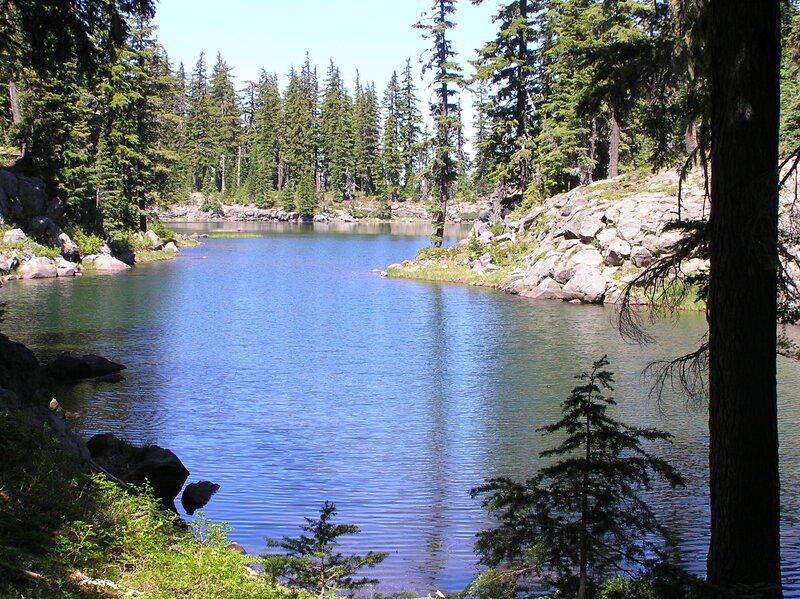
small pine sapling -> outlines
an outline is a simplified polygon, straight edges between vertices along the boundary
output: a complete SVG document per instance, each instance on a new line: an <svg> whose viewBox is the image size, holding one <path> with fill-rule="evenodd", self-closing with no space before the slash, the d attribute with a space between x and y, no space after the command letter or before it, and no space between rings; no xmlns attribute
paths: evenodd
<svg viewBox="0 0 800 599"><path fill-rule="evenodd" d="M591 597L594 584L604 576L620 573L629 574L648 565L646 558L660 557L666 532L639 493L652 488L653 474L674 486L683 485L683 479L671 465L647 451L642 443L670 440L671 434L655 429L630 426L609 417L605 411L616 402L602 393L612 389L612 373L604 369L609 363L605 356L592 364L592 369L577 376L581 381L561 405L561 420L537 429L547 435L558 434L563 437L560 444L539 454L543 458L558 458L557 462L541 467L535 476L523 483L504 477L491 479L471 491L473 497L481 496L482 505L498 523L497 527L479 532L476 550L482 563L493 569L475 581L475 594L513 596L532 582L541 581L580 599Z"/></svg>
<svg viewBox="0 0 800 599"><path fill-rule="evenodd" d="M387 557L388 553L369 552L365 555L343 555L336 551L339 536L358 534L359 527L348 524L333 524L331 520L337 513L335 504L326 501L320 510L319 519L305 518L308 523L300 528L307 533L295 538L284 537L279 541L267 539L268 546L283 549L287 553L278 555L272 554L261 555L265 571L290 587L304 590L314 594L319 599L330 596L339 591L355 591L367 585L379 583L377 579L363 577L354 578L358 571L366 567L371 568L380 563Z"/></svg>

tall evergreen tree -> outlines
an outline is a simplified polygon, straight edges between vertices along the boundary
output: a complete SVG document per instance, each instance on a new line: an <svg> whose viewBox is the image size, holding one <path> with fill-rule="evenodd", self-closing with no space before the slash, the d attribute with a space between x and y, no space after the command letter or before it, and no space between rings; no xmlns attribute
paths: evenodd
<svg viewBox="0 0 800 599"><path fill-rule="evenodd" d="M487 116L491 123L491 134L481 141L484 155L494 154L494 179L512 184L519 189L519 199L533 179L533 143L536 125L536 103L541 92L538 81L540 69L537 44L541 43L541 35L537 25L547 7L547 3L536 0L515 0L501 7L493 22L500 24L497 38L483 46L476 62L477 78L492 85L491 98L484 104ZM472 0L478 5L483 0Z"/></svg>
<svg viewBox="0 0 800 599"><path fill-rule="evenodd" d="M212 174L216 171L215 151L212 146L211 129L211 107L207 74L205 62L205 54L201 53L190 78L187 93L185 130L192 175L192 189L207 192L212 190L203 189L203 183L211 181Z"/></svg>
<svg viewBox="0 0 800 599"><path fill-rule="evenodd" d="M436 130L433 142L433 156L428 165L428 175L433 196L432 217L434 230L431 239L436 247L442 246L447 208L453 186L458 176L458 165L454 155L455 136L459 122L456 115L457 105L454 101L458 86L463 83L460 68L453 60L455 53L446 33L455 25L448 17L455 12L455 0L436 0L431 9L431 14L425 22L419 22L415 26L423 31L423 36L433 41L432 54L425 66L433 71L433 84L437 99L431 106L431 113L435 122Z"/></svg>
<svg viewBox="0 0 800 599"><path fill-rule="evenodd" d="M268 205L272 203L273 192L277 189L278 181L277 173L282 134L282 104L276 75L262 72L261 78L256 87L251 142L249 153L248 192L258 205Z"/></svg>
<svg viewBox="0 0 800 599"><path fill-rule="evenodd" d="M397 116L402 164L401 186L403 190L403 197L411 197L417 170L420 163L419 156L421 136L422 117L417 105L416 89L412 72L410 59L408 59L403 71L397 105Z"/></svg>
<svg viewBox="0 0 800 599"><path fill-rule="evenodd" d="M314 177L318 170L318 148L317 137L318 127L317 84L316 73L312 68L308 56L300 73L292 68L289 75L289 82L285 96L285 140L282 179L283 185L296 185L304 174L305 169L310 169Z"/></svg>
<svg viewBox="0 0 800 599"><path fill-rule="evenodd" d="M238 99L231 78L231 69L218 53L217 58L210 81L208 93L210 118L209 141L213 158L217 163L216 176L216 184L218 191L224 194L229 190L238 186L237 170L237 163L240 158L239 138L240 132L240 110L238 104Z"/></svg>
<svg viewBox="0 0 800 599"><path fill-rule="evenodd" d="M344 199L348 199L350 179L353 175L355 164L354 156L355 146L355 139L353 125L353 107L337 67L331 61L327 74L320 111L320 136L322 159L322 166L326 182L326 187Z"/></svg>
<svg viewBox="0 0 800 599"><path fill-rule="evenodd" d="M119 53L117 61L111 65L99 88L105 119L101 133L98 161L98 195L106 227L121 230L136 229L147 230L147 210L152 199L156 146L160 132L159 107L158 55L151 25L142 18L132 19L130 43Z"/></svg>
<svg viewBox="0 0 800 599"><path fill-rule="evenodd" d="M400 193L403 162L400 145L401 141L399 122L399 102L401 92L396 72L393 72L384 94L383 101L383 129L381 153L383 177L383 185L385 189L385 196L392 202L397 201Z"/></svg>

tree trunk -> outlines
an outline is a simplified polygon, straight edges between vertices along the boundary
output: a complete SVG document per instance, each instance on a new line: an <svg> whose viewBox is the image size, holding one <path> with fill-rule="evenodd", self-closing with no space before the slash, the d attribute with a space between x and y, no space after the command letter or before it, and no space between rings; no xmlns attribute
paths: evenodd
<svg viewBox="0 0 800 599"><path fill-rule="evenodd" d="M776 0L755 4L750 0L710 0L712 173L709 233L711 267L708 306L709 334L709 391L711 538L708 560L708 581L739 596L782 598L780 569L779 476L776 394L776 284L777 268L779 73L780 57L780 2Z"/></svg>
<svg viewBox="0 0 800 599"><path fill-rule="evenodd" d="M242 147L238 145L237 150L237 178L236 182L237 190L241 185L241 161Z"/></svg>
<svg viewBox="0 0 800 599"><path fill-rule="evenodd" d="M620 141L620 125L613 110L612 109L610 119L609 157L608 178L613 178L619 176L619 163Z"/></svg>
<svg viewBox="0 0 800 599"><path fill-rule="evenodd" d="M697 123L696 119L691 118L686 120L684 131L684 140L687 156L691 156L695 151L699 145Z"/></svg>
<svg viewBox="0 0 800 599"><path fill-rule="evenodd" d="M20 123L22 119L17 88L15 82L9 79L8 83L9 105L13 123L16 124Z"/></svg>
<svg viewBox="0 0 800 599"><path fill-rule="evenodd" d="M220 190L222 194L226 194L226 172L225 153L221 153L219 165L221 170L221 186Z"/></svg>

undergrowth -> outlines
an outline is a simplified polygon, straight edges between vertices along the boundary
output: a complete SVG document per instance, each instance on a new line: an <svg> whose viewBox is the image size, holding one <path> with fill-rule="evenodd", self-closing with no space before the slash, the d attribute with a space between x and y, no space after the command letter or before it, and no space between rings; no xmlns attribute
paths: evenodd
<svg viewBox="0 0 800 599"><path fill-rule="evenodd" d="M46 426L39 423L26 412L7 413L0 409L0 449L5 460L0 477L0 599L61 599L115 597L133 595L149 598L234 599L297 597L302 595L277 586L268 576L259 575L247 566L258 559L227 549L227 528L201 518L192 531L187 529L176 514L164 511L147 493L133 495L102 477L82 474L77 459L61 450Z"/></svg>

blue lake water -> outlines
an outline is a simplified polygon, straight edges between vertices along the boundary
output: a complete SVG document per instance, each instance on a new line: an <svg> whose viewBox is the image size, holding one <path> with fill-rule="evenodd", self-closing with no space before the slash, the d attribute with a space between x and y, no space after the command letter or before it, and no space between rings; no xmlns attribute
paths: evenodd
<svg viewBox="0 0 800 599"><path fill-rule="evenodd" d="M702 314L689 314L654 326L659 342L645 347L625 344L614 329L614 309L527 300L478 287L383 279L370 271L413 256L427 241L427 226L391 225L288 226L236 224L258 236L244 239L209 239L177 260L140 266L118 275L89 274L74 280L19 281L1 288L0 299L9 303L4 332L32 346L43 359L63 350L98 353L128 365L121 384L80 385L61 398L83 433L113 432L132 441L154 443L173 449L191 471L190 481L211 479L222 487L204 512L211 519L231 523L232 537L254 553L266 551L263 539L291 535L328 499L337 503L340 521L359 525L363 532L346 542L345 551L389 551L390 557L374 571L380 592L464 589L475 572L474 536L488 521L467 491L489 476L526 476L538 469L538 452L553 444L534 430L556 419L561 401L575 384L573 377L607 353L616 379L617 417L630 423L661 427L675 434L674 444L662 451L690 478L685 490L658 489L651 499L679 538L683 559L697 573L703 570L707 545L706 414L702 406L689 407L679 394L666 394L660 402L647 398L651 382L640 375L649 361L677 356L695 348L704 330ZM800 597L800 416L800 365L779 357L785 577L789 596ZM181 225L181 230L210 229L217 225Z"/></svg>

